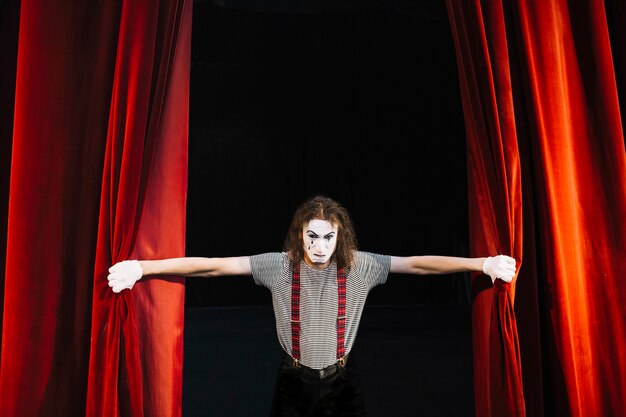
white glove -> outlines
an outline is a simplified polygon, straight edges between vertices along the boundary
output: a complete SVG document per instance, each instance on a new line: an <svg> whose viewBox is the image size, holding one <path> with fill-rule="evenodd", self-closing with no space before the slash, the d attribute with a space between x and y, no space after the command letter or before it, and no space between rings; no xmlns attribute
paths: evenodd
<svg viewBox="0 0 626 417"><path fill-rule="evenodd" d="M143 271L139 262L135 260L125 260L117 263L109 268L109 274L107 278L109 282L108 285L112 288L113 292L118 293L125 289L131 289L138 280L142 278L143 274Z"/></svg>
<svg viewBox="0 0 626 417"><path fill-rule="evenodd" d="M485 274L490 276L493 284L498 278L508 283L513 279L516 271L516 261L514 258L504 255L498 255L494 257L489 257L484 261L482 269Z"/></svg>

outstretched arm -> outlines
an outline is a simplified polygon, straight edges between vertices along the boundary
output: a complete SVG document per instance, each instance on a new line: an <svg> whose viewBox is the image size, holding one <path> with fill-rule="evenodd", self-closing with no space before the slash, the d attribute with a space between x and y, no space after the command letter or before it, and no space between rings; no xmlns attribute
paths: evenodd
<svg viewBox="0 0 626 417"><path fill-rule="evenodd" d="M153 275L172 275L188 277L212 277L234 275L251 275L251 269L248 255L240 257L209 258L195 257L173 258L159 260L129 260L116 263L109 270L108 281L114 292L118 293L124 289L132 289L135 283L144 276Z"/></svg>
<svg viewBox="0 0 626 417"><path fill-rule="evenodd" d="M491 277L493 283L498 278L507 282L511 281L516 271L516 262L514 258L504 255L500 255L493 257L470 258L462 257L436 256L415 256L403 257L391 256L391 273L428 275L437 274L448 274L462 272L483 272Z"/></svg>
<svg viewBox="0 0 626 417"><path fill-rule="evenodd" d="M199 257L194 257L174 258L159 260L149 260L139 261L144 276L151 275L172 275L190 277L211 277L231 275L251 275L251 270L248 256L240 257L209 258Z"/></svg>

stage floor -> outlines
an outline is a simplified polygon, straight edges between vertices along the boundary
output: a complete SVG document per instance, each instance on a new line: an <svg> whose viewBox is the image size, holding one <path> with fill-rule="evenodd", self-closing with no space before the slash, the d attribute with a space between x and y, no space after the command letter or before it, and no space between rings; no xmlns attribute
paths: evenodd
<svg viewBox="0 0 626 417"><path fill-rule="evenodd" d="M369 417L474 417L471 327L471 313L469 305L432 305L386 306L366 306L353 352L356 358ZM270 307L221 307L217 308L186 308L183 386L183 417L265 417L270 407L275 378L281 352L275 333L273 313Z"/></svg>

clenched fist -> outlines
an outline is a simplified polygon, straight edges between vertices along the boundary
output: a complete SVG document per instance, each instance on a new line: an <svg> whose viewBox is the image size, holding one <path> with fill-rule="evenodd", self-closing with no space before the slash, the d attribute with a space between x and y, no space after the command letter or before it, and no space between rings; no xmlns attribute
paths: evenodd
<svg viewBox="0 0 626 417"><path fill-rule="evenodd" d="M138 280L142 278L143 274L143 271L139 262L135 260L125 260L117 263L110 268L109 269L109 274L107 278L109 282L108 285L112 288L113 292L118 293L125 289L131 289Z"/></svg>
<svg viewBox="0 0 626 417"><path fill-rule="evenodd" d="M504 255L498 255L493 257L489 257L484 261L482 269L485 274L490 276L493 284L496 279L501 279L506 282L511 282L516 272L516 261L514 258Z"/></svg>

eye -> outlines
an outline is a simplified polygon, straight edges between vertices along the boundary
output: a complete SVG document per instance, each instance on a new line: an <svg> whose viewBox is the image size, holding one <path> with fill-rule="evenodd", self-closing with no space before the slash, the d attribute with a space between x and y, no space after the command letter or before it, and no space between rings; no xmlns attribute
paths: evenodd
<svg viewBox="0 0 626 417"><path fill-rule="evenodd" d="M326 235L325 238L325 239L329 241L335 236L333 235Z"/></svg>

